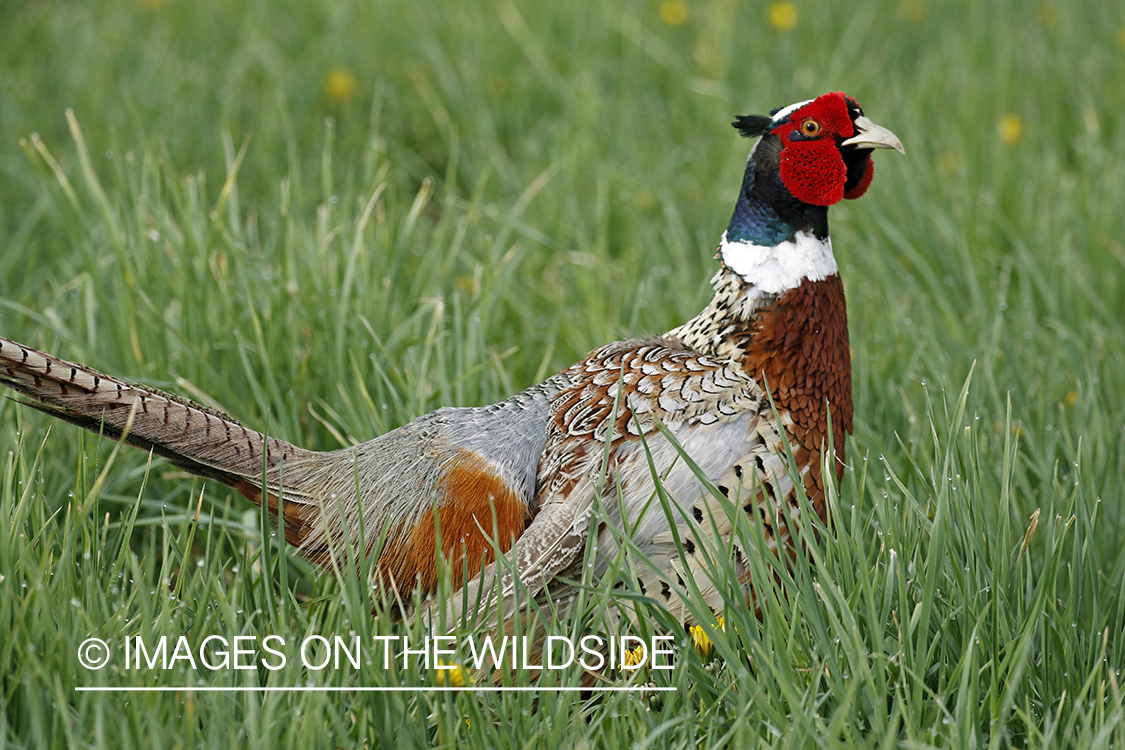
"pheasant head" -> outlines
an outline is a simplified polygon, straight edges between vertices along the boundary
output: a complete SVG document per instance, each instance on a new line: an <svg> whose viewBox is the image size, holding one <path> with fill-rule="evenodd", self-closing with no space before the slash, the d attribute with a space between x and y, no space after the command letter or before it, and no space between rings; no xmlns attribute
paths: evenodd
<svg viewBox="0 0 1125 750"><path fill-rule="evenodd" d="M744 136L761 138L750 153L738 201L723 240L722 255L726 265L764 293L780 293L806 278L822 279L836 270L828 240L827 207L846 199L856 199L865 193L873 178L872 150L889 149L905 152L898 137L866 117L856 100L838 91L773 111L771 115L739 116L732 125Z"/></svg>

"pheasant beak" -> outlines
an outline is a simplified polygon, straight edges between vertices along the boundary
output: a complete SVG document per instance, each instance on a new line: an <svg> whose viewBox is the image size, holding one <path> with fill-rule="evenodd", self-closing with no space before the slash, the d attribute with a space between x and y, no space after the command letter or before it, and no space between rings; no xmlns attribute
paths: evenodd
<svg viewBox="0 0 1125 750"><path fill-rule="evenodd" d="M876 124L865 116L859 116L853 121L856 133L853 137L843 141L841 145L850 145L862 148L873 149L884 148L893 149L905 155L904 147L898 137L889 130Z"/></svg>

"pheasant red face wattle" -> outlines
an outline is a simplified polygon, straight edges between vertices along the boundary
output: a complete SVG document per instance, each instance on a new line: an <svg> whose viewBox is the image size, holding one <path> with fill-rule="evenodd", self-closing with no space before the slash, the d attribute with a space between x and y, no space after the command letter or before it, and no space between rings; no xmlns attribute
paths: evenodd
<svg viewBox="0 0 1125 750"><path fill-rule="evenodd" d="M865 117L856 101L840 92L833 92L819 97L795 109L779 122L774 122L770 132L781 140L780 176L784 184L797 199L804 203L819 206L831 206L845 198L854 199L863 195L872 180L873 168L869 153L872 148L894 148L902 152L901 142L889 131L876 125ZM854 157L851 164L846 163L845 155L849 146Z"/></svg>

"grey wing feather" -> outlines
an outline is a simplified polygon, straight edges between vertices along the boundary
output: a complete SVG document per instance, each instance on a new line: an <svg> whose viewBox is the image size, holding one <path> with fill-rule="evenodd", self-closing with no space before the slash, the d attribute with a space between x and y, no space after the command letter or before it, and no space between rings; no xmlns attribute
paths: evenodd
<svg viewBox="0 0 1125 750"><path fill-rule="evenodd" d="M345 533L356 535L362 521L368 551L386 529L407 533L444 500L442 480L468 450L484 461L518 497L531 514L535 512L535 473L546 439L550 396L570 383L562 373L497 404L483 407L446 407L420 417L396 429L353 447L315 456L315 460L294 462L286 470L296 484L321 487L320 500L324 534L310 539L309 545L325 549L344 542Z"/></svg>

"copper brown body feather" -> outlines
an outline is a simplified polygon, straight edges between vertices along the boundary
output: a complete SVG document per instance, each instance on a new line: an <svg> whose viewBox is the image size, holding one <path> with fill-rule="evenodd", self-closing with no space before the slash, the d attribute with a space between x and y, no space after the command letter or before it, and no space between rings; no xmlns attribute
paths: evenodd
<svg viewBox="0 0 1125 750"><path fill-rule="evenodd" d="M823 515L825 490L819 457L823 448L831 443L834 450L837 482L842 477L845 457L844 435L852 432L853 411L850 354L844 293L840 277L835 275L819 282L806 281L754 315L744 345L742 358L747 371L758 374L773 395L777 408L788 413L794 421L788 435L797 465L810 467L805 477L805 490L818 514ZM835 433L829 439L829 420Z"/></svg>

